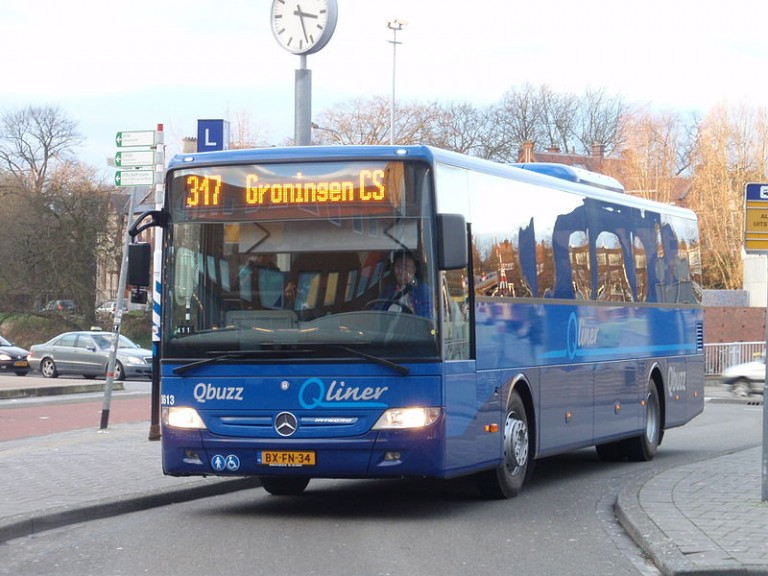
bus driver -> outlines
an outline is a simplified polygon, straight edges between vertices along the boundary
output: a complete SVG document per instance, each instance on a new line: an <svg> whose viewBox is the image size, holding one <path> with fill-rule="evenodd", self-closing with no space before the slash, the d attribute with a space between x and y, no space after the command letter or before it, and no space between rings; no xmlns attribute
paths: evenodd
<svg viewBox="0 0 768 576"><path fill-rule="evenodd" d="M381 304L380 308L386 310L411 312L424 317L432 317L428 286L418 281L415 259L408 252L397 252L393 258L392 266L394 274L394 282L384 287L380 296Z"/></svg>

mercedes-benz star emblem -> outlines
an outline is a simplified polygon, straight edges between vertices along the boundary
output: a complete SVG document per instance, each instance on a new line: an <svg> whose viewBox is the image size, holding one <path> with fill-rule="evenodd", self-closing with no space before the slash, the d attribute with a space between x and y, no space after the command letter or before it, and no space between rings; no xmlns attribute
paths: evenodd
<svg viewBox="0 0 768 576"><path fill-rule="evenodd" d="M276 417L274 423L274 427L277 433L282 436L285 437L293 435L296 431L298 427L298 421L295 415L289 412L281 412Z"/></svg>

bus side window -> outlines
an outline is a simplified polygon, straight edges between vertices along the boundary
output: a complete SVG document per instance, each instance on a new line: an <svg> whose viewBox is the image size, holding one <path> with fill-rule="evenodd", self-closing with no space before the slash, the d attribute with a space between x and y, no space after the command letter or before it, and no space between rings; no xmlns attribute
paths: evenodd
<svg viewBox="0 0 768 576"><path fill-rule="evenodd" d="M465 269L440 272L443 325L443 334L444 356L446 360L461 360L470 358L470 339L468 289Z"/></svg>

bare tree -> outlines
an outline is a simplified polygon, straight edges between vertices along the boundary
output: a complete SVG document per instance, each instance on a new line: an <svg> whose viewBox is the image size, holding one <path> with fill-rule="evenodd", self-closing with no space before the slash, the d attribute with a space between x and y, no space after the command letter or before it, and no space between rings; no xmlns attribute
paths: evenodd
<svg viewBox="0 0 768 576"><path fill-rule="evenodd" d="M268 146L268 140L261 132L258 127L253 125L246 111L241 111L235 114L235 120L233 124L230 128L230 144L231 148L235 149L256 148Z"/></svg>
<svg viewBox="0 0 768 576"><path fill-rule="evenodd" d="M633 194L649 199L667 203L680 203L690 186L687 180L679 176L685 167L680 164L687 155L686 150L690 150L690 144L687 140L690 133L680 116L670 113L662 113L654 114L648 111L638 110L628 116L622 124L620 140L624 143L621 152L621 173L612 175L618 178L624 185L628 193Z"/></svg>
<svg viewBox="0 0 768 576"><path fill-rule="evenodd" d="M29 108L0 116L0 179L4 210L0 211L0 250L15 255L0 272L0 295L17 308L39 307L45 298L73 298L84 310L92 312L94 300L98 239L106 237L107 223L106 194L94 171L71 158L73 151L81 141L74 122L68 119L59 108Z"/></svg>
<svg viewBox="0 0 768 576"><path fill-rule="evenodd" d="M578 114L579 118L578 131L575 135L581 146L580 153L590 154L594 144L604 145L605 154L611 154L614 150L622 148L623 143L621 139L623 133L622 124L628 116L629 107L619 95L609 96L604 89L587 89L579 101Z"/></svg>
<svg viewBox="0 0 768 576"><path fill-rule="evenodd" d="M7 113L0 117L0 168L8 171L24 189L39 194L44 193L46 181L51 166L57 161L65 161L75 148L82 143L82 137L77 131L76 124L67 118L58 107L30 107L14 112Z"/></svg>
<svg viewBox="0 0 768 576"><path fill-rule="evenodd" d="M541 125L540 131L545 137L543 144L548 148L556 148L567 154L573 153L573 137L576 131L578 117L579 101L573 94L561 94L554 92L548 85L544 85L539 88L539 102Z"/></svg>
<svg viewBox="0 0 768 576"><path fill-rule="evenodd" d="M542 112L537 91L531 84L525 84L520 87L510 89L503 95L500 103L492 108L491 114L493 120L494 132L492 138L497 143L496 152L490 159L502 162L516 162L519 148L524 142L538 142L542 141L541 122Z"/></svg>
<svg viewBox="0 0 768 576"><path fill-rule="evenodd" d="M313 123L314 132L313 137L315 143L326 144L382 144L389 143L391 113L389 100L380 96L365 100L361 99L353 100L324 111L317 116L317 121ZM440 107L436 104L423 104L402 102L395 109L395 143L400 145L421 144L431 144L437 137L435 131L441 114Z"/></svg>
<svg viewBox="0 0 768 576"><path fill-rule="evenodd" d="M453 102L443 106L438 106L435 120L432 127L432 137L429 143L435 146L465 154L487 158L497 155L496 142L488 136L491 129L490 120L490 111L486 108L478 108L467 102Z"/></svg>
<svg viewBox="0 0 768 576"><path fill-rule="evenodd" d="M388 142L389 134L390 112L389 101L383 97L375 97L368 99L356 99L337 105L333 108L324 111L317 116L317 120L313 125L313 141L322 144L382 144ZM402 113L400 108L395 120L400 118Z"/></svg>
<svg viewBox="0 0 768 576"><path fill-rule="evenodd" d="M698 214L702 240L702 266L704 285L711 288L732 289L742 288L743 198L745 182L762 181L766 176L768 165L768 108L755 109L743 106L729 109L721 105L710 111L701 124L693 156L693 168L691 182L691 205Z"/></svg>

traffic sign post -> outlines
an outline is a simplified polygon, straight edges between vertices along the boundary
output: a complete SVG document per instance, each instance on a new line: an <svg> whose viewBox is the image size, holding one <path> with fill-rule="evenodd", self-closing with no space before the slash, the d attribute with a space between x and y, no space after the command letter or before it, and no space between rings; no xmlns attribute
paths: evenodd
<svg viewBox="0 0 768 576"><path fill-rule="evenodd" d="M163 184L164 150L163 125L158 123L157 130L120 131L115 134L115 145L122 150L116 151L114 164L117 168L114 177L114 182L117 187L156 186L155 197L162 199ZM130 235L126 227L118 291L118 311L115 317L111 351L108 365L101 419L101 429L107 428L109 417L115 365L115 353L120 332L121 313L126 283L128 245L130 241ZM158 349L154 345L153 352L152 396L152 423L150 429L150 440L159 440L159 364ZM160 250L160 242L155 239L155 253L154 272L156 276L156 290L159 290ZM134 211L135 191L131 188L128 212L129 221L133 217ZM153 304L153 322L155 322L155 308L159 309L159 296ZM131 148L126 151L121 148Z"/></svg>
<svg viewBox="0 0 768 576"><path fill-rule="evenodd" d="M768 254L768 183L748 183L745 187L745 231L744 244L746 252L752 254ZM762 459L762 479L761 498L763 502L768 501L768 402L763 401L763 436ZM765 342L768 349L768 307L766 313L766 321ZM766 363L765 380L768 384L768 363Z"/></svg>

